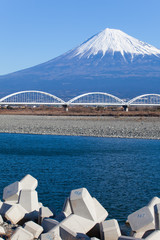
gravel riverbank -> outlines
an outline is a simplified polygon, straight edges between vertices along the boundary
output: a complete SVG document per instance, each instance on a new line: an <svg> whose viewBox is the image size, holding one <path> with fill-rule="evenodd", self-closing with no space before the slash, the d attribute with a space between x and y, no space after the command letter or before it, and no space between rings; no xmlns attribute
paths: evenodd
<svg viewBox="0 0 160 240"><path fill-rule="evenodd" d="M160 118L158 117L101 117L65 116L46 116L12 115L0 115L0 132L7 133L18 133L39 134L62 135L92 136L101 137L108 137L131 138L160 139Z"/></svg>

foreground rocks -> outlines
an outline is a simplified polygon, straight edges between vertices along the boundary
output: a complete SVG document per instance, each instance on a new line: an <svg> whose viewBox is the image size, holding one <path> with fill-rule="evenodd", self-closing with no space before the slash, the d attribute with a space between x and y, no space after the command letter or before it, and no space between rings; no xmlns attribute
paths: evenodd
<svg viewBox="0 0 160 240"><path fill-rule="evenodd" d="M38 194L36 189L38 182L35 178L30 175L26 175L24 178L5 187L3 191L3 201L0 202L0 240L4 239L17 240L31 240L35 239L48 240L77 240L75 239L87 240L91 239L94 240L98 239L105 240L136 240L141 239L152 240L156 240L160 239L160 198L155 197L150 201L148 205L129 215L126 224L128 228L129 236L124 236L116 219L107 219L108 213L106 209L99 203L97 199L91 196L86 188L83 188L72 190L69 197L67 197L61 212L56 217L51 210L38 201Z"/></svg>

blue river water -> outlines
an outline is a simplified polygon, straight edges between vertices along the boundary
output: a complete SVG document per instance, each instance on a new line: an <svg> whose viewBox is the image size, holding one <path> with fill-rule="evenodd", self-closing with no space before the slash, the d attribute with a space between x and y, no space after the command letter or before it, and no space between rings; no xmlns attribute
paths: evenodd
<svg viewBox="0 0 160 240"><path fill-rule="evenodd" d="M18 181L27 174L33 175L38 181L38 190L39 201L52 209L56 210L57 213L61 211L65 199L69 194L72 189L86 187L92 196L96 197L102 205L106 208L109 213L109 218L116 218L120 223L124 222L129 214L145 205L150 201L152 197L156 196L160 197L160 140L128 139L87 137L65 136L32 135L26 134L6 134L0 133L0 188L1 200L3 193L3 188L14 181Z"/></svg>

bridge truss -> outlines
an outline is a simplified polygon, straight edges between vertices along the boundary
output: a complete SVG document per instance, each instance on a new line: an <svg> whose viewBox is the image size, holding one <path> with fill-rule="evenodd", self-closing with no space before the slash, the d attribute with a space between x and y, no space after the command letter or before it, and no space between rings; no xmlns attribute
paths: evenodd
<svg viewBox="0 0 160 240"><path fill-rule="evenodd" d="M160 106L160 94L146 94L138 96L128 101L125 101L113 95L107 93L101 92L92 92L83 94L71 99L67 102L56 96L42 91L36 91L33 90L29 91L22 91L11 94L4 97L0 99L0 105L45 105L66 106L75 106L79 105L86 106L121 106L125 107L132 106Z"/></svg>
<svg viewBox="0 0 160 240"><path fill-rule="evenodd" d="M35 91L31 90L33 91L24 91L18 92L8 95L5 97L0 99L0 105L64 105L65 103L63 100L51 94L45 92L39 91Z"/></svg>
<svg viewBox="0 0 160 240"><path fill-rule="evenodd" d="M109 106L113 105L120 106L121 106L125 104L124 101L113 95L107 93L99 92L90 92L92 93L88 93L80 95L72 99L68 102L68 105L83 105L90 106L88 105Z"/></svg>
<svg viewBox="0 0 160 240"><path fill-rule="evenodd" d="M128 102L128 106L160 106L160 94L143 94L145 95L141 95L134 98L129 101Z"/></svg>

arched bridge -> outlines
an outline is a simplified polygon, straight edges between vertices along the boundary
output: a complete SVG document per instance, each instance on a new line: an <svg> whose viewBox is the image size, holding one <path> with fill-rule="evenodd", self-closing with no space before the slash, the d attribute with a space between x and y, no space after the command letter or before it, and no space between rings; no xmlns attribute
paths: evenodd
<svg viewBox="0 0 160 240"><path fill-rule="evenodd" d="M64 105L65 103L63 100L49 93L48 93L41 91L36 91L30 90L32 91L22 91L11 94L4 97L0 99L0 104L7 105Z"/></svg>
<svg viewBox="0 0 160 240"><path fill-rule="evenodd" d="M141 95L134 98L129 101L128 101L127 105L130 106L160 106L160 94L143 94L145 95Z"/></svg>
<svg viewBox="0 0 160 240"><path fill-rule="evenodd" d="M89 93L83 94L78 96L74 98L69 101L68 100L68 105L91 105L108 106L114 105L118 106L121 106L125 104L123 100L113 95L107 93L99 92L91 92Z"/></svg>
<svg viewBox="0 0 160 240"><path fill-rule="evenodd" d="M92 92L83 94L73 98L68 101L67 102L56 96L42 91L36 91L33 90L29 91L22 91L11 94L4 97L0 99L0 105L40 105L71 106L81 105L86 106L126 106L124 107L133 106L160 106L160 94L146 94L138 96L128 101L123 100L113 95L107 93L101 92Z"/></svg>

